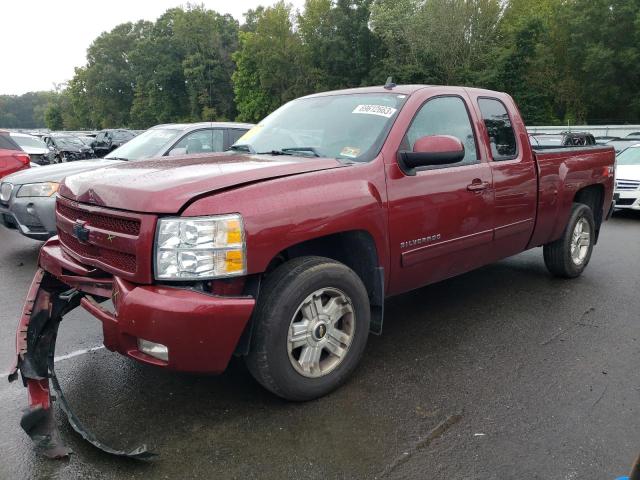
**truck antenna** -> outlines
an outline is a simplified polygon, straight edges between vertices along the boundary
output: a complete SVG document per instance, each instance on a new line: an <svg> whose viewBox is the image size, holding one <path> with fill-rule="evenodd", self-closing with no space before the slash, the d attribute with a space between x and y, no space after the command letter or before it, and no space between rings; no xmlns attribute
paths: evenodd
<svg viewBox="0 0 640 480"><path fill-rule="evenodd" d="M384 88L388 90L392 90L395 86L396 88L396 83L394 83L392 78L393 77L389 76L386 81Z"/></svg>

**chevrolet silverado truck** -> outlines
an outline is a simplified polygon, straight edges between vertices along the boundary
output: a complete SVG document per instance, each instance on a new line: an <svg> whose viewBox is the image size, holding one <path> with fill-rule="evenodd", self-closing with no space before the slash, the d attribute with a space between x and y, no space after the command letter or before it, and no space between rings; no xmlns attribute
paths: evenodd
<svg viewBox="0 0 640 480"><path fill-rule="evenodd" d="M228 153L138 161L69 176L59 187L56 211L58 235L45 242L17 331L17 354L11 380L20 372L29 394L29 407L21 425L50 457L66 455L51 415L50 381L74 428L85 431L68 409L57 383L52 359L58 325L64 314L79 305L102 322L105 347L141 362L169 370L210 374L224 371L232 355L243 356L252 375L267 389L285 399L302 402L327 394L351 376L363 354L369 333L382 332L385 299L463 273L535 247L543 247L544 262L554 276L576 278L587 267L603 223L611 212L614 186L614 149L604 146L568 147L538 151L530 147L529 137L514 101L506 94L475 88L385 85L317 94L288 102L239 139ZM148 451L115 452L140 457Z"/></svg>

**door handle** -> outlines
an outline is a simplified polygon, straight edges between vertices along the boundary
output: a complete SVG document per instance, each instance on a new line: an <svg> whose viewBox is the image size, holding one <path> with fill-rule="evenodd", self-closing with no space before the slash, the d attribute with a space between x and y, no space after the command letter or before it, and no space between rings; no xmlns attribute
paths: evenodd
<svg viewBox="0 0 640 480"><path fill-rule="evenodd" d="M488 188L490 185L490 183L485 181L481 181L480 179L477 179L467 186L467 190L475 192L479 192L484 190Z"/></svg>

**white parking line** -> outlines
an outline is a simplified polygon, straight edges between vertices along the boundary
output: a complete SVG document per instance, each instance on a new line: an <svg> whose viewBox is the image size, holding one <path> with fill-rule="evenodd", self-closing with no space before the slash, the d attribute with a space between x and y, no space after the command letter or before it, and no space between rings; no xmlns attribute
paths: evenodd
<svg viewBox="0 0 640 480"><path fill-rule="evenodd" d="M104 345L100 346L92 347L91 348L78 350L64 355L58 356L54 358L54 362L58 363L57 362L70 359L79 356L99 350L104 349ZM9 373L1 373L0 378L4 378L8 377Z"/></svg>

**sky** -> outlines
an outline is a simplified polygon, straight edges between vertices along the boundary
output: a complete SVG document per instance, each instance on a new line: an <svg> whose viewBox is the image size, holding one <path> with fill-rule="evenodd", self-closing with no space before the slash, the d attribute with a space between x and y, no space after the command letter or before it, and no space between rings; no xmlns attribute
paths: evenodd
<svg viewBox="0 0 640 480"><path fill-rule="evenodd" d="M73 77L75 67L84 65L86 61L86 49L99 34L127 21L148 20L153 21L170 8L187 5L187 1L171 0L18 0L2 0L0 19L0 94L22 94L30 91L49 90ZM259 5L272 5L276 0L191 0L192 4L201 4L222 14L229 13L242 23L244 12ZM300 10L305 0L287 0Z"/></svg>

